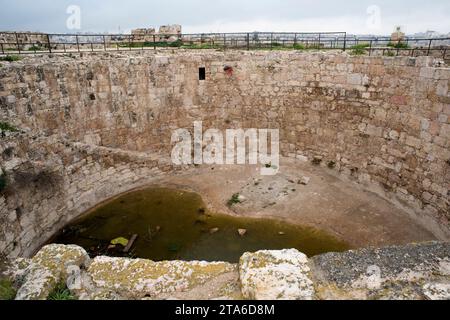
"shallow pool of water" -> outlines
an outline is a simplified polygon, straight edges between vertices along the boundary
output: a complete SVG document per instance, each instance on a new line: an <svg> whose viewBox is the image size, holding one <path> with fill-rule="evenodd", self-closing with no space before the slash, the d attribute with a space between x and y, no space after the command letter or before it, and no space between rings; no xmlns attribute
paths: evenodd
<svg viewBox="0 0 450 320"><path fill-rule="evenodd" d="M313 228L294 225L275 220L244 218L208 213L200 195L190 192L161 188L151 188L128 193L98 207L63 229L53 240L52 243L76 244L85 248L92 255L129 256L150 259L155 261L180 259L185 260L196 260L237 262L244 252L265 249L274 249L295 248L309 256L332 251L343 251L349 248L347 244L322 231ZM129 240L133 234L138 234L137 239L129 252L124 254L122 245L111 246L110 241L121 236ZM246 234L242 236L238 234L238 229L247 229Z"/></svg>

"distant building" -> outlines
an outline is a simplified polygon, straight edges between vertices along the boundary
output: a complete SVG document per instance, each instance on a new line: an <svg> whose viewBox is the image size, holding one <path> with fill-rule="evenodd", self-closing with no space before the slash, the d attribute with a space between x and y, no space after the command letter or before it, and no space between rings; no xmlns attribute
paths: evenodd
<svg viewBox="0 0 450 320"><path fill-rule="evenodd" d="M406 34L401 31L401 27L396 27L396 29L391 35L391 41L396 42L398 42L404 40Z"/></svg>
<svg viewBox="0 0 450 320"><path fill-rule="evenodd" d="M182 27L183 26L175 24L173 25L168 25L160 26L158 33L155 28L140 28L132 30L131 33L135 41L142 41L146 42L146 41L150 42L154 40L157 41L165 40L174 41L178 40L181 37Z"/></svg>

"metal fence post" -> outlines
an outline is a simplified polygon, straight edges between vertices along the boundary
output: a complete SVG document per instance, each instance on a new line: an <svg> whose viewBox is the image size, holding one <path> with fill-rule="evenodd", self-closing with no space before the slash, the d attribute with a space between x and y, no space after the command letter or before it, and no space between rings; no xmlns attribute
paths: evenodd
<svg viewBox="0 0 450 320"><path fill-rule="evenodd" d="M106 51L107 50L106 45L106 38L104 34L103 37L104 51Z"/></svg>
<svg viewBox="0 0 450 320"><path fill-rule="evenodd" d="M273 43L273 33L271 33L270 42L270 48L272 51Z"/></svg>
<svg viewBox="0 0 450 320"><path fill-rule="evenodd" d="M250 35L251 34L247 33L247 50L250 50Z"/></svg>
<svg viewBox="0 0 450 320"><path fill-rule="evenodd" d="M345 32L344 36L343 51L346 51L346 34Z"/></svg>
<svg viewBox="0 0 450 320"><path fill-rule="evenodd" d="M430 39L427 53L427 56L429 56L431 51L432 41L434 40Z"/></svg>
<svg viewBox="0 0 450 320"><path fill-rule="evenodd" d="M77 50L80 54L80 49L78 35L76 35L76 42L77 46Z"/></svg>
<svg viewBox="0 0 450 320"><path fill-rule="evenodd" d="M156 51L156 38L154 34L153 37L153 41L154 47L154 51Z"/></svg>
<svg viewBox="0 0 450 320"><path fill-rule="evenodd" d="M19 40L17 32L15 32L15 33L16 42L18 51L19 55L21 53Z"/></svg>
<svg viewBox="0 0 450 320"><path fill-rule="evenodd" d="M3 43L0 43L0 47L1 47L2 54L4 54L4 50Z"/></svg>
<svg viewBox="0 0 450 320"><path fill-rule="evenodd" d="M226 49L226 34L225 33L223 34L224 40L224 49Z"/></svg>
<svg viewBox="0 0 450 320"><path fill-rule="evenodd" d="M50 38L49 34L45 35L47 36L47 40L48 44L49 53L52 53L51 45Z"/></svg>
<svg viewBox="0 0 450 320"><path fill-rule="evenodd" d="M372 50L372 41L374 40L370 40L369 51L369 56L371 56Z"/></svg>

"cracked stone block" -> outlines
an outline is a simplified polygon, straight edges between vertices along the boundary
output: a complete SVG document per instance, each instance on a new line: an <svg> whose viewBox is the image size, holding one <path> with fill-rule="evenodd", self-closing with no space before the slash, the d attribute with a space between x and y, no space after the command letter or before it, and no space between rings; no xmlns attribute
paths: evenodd
<svg viewBox="0 0 450 320"><path fill-rule="evenodd" d="M309 300L313 299L315 294L312 280L310 278L310 270L307 257L302 253L294 249L274 251L259 251L255 253L246 253L241 257L239 270L242 294L245 299L264 300Z"/></svg>

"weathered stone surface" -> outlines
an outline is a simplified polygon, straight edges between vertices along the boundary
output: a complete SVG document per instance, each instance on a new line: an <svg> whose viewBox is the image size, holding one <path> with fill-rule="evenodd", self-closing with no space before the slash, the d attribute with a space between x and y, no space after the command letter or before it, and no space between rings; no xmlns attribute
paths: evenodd
<svg viewBox="0 0 450 320"><path fill-rule="evenodd" d="M423 294L430 300L450 300L450 281L446 283L427 283L427 284L423 286Z"/></svg>
<svg viewBox="0 0 450 320"><path fill-rule="evenodd" d="M313 284L310 278L310 271L307 256L294 249L289 250L275 251L259 251L255 253L246 253L241 257L239 268L240 278L243 297L246 299L267 300L275 299L280 300L309 300L314 298L314 289Z"/></svg>
<svg viewBox="0 0 450 320"><path fill-rule="evenodd" d="M0 121L7 121L21 129L24 133L10 134L0 141L2 164L11 180L9 187L16 191L0 195L0 252L13 257L30 254L65 223L101 201L120 193L153 181L156 176L171 173L176 169L165 160L170 156L172 128L191 127L193 121L203 121L208 128L251 127L280 129L280 147L282 155L302 159L322 159L322 166L334 160L336 171L380 195L406 207L440 239L448 238L450 227L448 191L450 153L448 94L449 67L438 67L440 61L429 58L407 58L353 57L342 53L206 51L198 52L180 50L175 53L157 52L94 53L80 57L39 55L11 63L2 63L0 70ZM198 69L201 65L207 68L207 80L198 82ZM224 61L235 69L232 79L223 70ZM432 184L422 184L427 178ZM29 183L39 177L37 184ZM147 157L138 154L147 151ZM46 181L45 188L39 184Z"/></svg>
<svg viewBox="0 0 450 320"><path fill-rule="evenodd" d="M73 245L66 245L50 244L42 248L33 258L28 261L20 260L14 263L10 274L17 280L19 276L23 282L18 291L16 296L16 300L41 300L46 299L49 293L60 283L65 283L68 276L68 269L72 266L78 267L85 266L89 263L89 256L83 248Z"/></svg>
<svg viewBox="0 0 450 320"><path fill-rule="evenodd" d="M149 260L103 257L96 257L92 262L87 271L93 282L96 287L110 291L126 298L140 299L145 297L154 298L162 294L173 293L187 291L216 277L223 274L232 272L236 270L236 265L223 262L197 262L174 261L154 262Z"/></svg>
<svg viewBox="0 0 450 320"><path fill-rule="evenodd" d="M448 296L450 249L450 243L438 243L432 242L430 243L389 247L378 249L365 249L340 253L330 253L312 257L314 280L319 299L442 299Z"/></svg>
<svg viewBox="0 0 450 320"><path fill-rule="evenodd" d="M299 181L299 184L306 185L308 185L311 179L309 178L311 177L309 177L303 176L305 177L301 177Z"/></svg>
<svg viewBox="0 0 450 320"><path fill-rule="evenodd" d="M79 246L73 245L50 244L43 247L31 260L31 264L37 264L43 267L54 270L58 270L61 272L61 276L65 278L67 275L65 272L66 267L71 265L82 266L86 266L89 264L90 260L89 256L85 250Z"/></svg>

